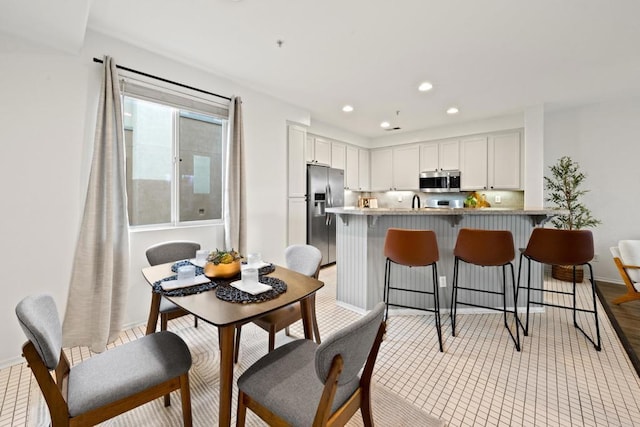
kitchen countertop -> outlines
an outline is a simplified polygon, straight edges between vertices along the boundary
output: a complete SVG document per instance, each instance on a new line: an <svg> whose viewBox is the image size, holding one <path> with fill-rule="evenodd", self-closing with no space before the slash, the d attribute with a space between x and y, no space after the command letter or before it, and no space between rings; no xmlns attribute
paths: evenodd
<svg viewBox="0 0 640 427"><path fill-rule="evenodd" d="M390 215L537 215L554 216L566 213L564 210L542 208L538 209L493 208L421 208L417 209L407 208L367 208L345 207L336 207L332 208L327 208L325 212L334 213L340 215L362 215L367 216Z"/></svg>
<svg viewBox="0 0 640 427"><path fill-rule="evenodd" d="M536 209L496 208L421 208L417 209L409 208L367 208L345 207L336 207L332 208L326 208L326 212L335 214L342 219L343 223L348 224L349 220L348 218L352 216L363 216L368 218L370 226L374 226L377 222L378 218L385 216L446 216L453 226L460 224L464 216L529 216L533 226L538 226L542 225L552 217L568 213L566 210L540 208Z"/></svg>

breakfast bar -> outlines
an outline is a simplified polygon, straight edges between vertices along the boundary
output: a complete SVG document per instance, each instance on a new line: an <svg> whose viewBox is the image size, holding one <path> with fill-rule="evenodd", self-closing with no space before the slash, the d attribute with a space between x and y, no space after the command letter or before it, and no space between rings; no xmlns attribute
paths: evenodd
<svg viewBox="0 0 640 427"><path fill-rule="evenodd" d="M451 299L451 285L454 261L453 251L459 228L474 228L492 230L509 230L513 235L516 254L514 269L517 276L520 248L526 247L532 229L543 224L560 211L549 209L469 208L458 209L438 208L410 209L406 208L328 208L327 212L336 214L337 290L336 298L339 304L360 311L370 310L379 301L383 300L384 267L385 259L383 252L386 231L390 228L425 229L433 230L437 237L439 252L438 268L440 304L443 309L448 309ZM467 286L496 290L502 288L502 278L499 269L485 269L471 268L463 263L460 267L459 280ZM431 281L431 272L427 269L417 268L397 269L392 276L392 281L400 281L406 286L416 288L426 281ZM470 294L464 297L477 304L499 307L503 303L493 295L476 295ZM405 296L400 294L395 301L403 305L432 306L433 302L428 300L423 301L408 292ZM543 283L543 266L534 265L531 272L532 283ZM507 283L507 294L513 299L509 277ZM518 305L522 305L524 301L520 297ZM526 268L522 274L527 274Z"/></svg>

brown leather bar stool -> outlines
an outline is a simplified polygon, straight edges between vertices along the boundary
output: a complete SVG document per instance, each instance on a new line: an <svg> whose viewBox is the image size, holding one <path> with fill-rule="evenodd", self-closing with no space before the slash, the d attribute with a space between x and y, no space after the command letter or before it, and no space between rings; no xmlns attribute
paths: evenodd
<svg viewBox="0 0 640 427"><path fill-rule="evenodd" d="M489 309L503 312L505 326L514 342L517 351L520 351L519 328L517 322L517 291L513 263L515 256L513 237L510 231L504 230L486 230L462 228L459 232L454 250L454 267L451 312L452 333L455 337L456 325L456 312L458 304L469 306ZM502 267L502 292L497 291L459 286L459 261L483 267L492 266ZM475 304L475 303L458 301L458 289L479 293L485 293L497 295L502 295L503 305L502 309L491 306ZM514 299L513 310L507 310L506 293L506 265L510 265ZM509 327L507 319L507 313L513 313L516 319L515 330L515 336Z"/></svg>
<svg viewBox="0 0 640 427"><path fill-rule="evenodd" d="M597 311L595 284L592 267L590 263L594 256L594 248L592 232L588 230L563 230L557 229L535 228L531 235L525 250L521 252L518 276L518 289L527 289L526 323L523 327L524 336L528 335L530 303L561 308L572 309L574 326L579 329L594 346L597 351L601 351L601 344ZM551 290L531 286L531 260L544 264L569 266L573 266L573 286L571 292ZM586 265L589 270L589 278L592 290L593 310L576 308L576 266ZM540 301L531 301L531 290L572 296L573 306L566 306ZM596 338L595 342L578 324L576 316L578 312L593 313L595 318ZM520 278L523 262L523 256L528 262L527 287L520 286ZM523 323L518 319L520 326Z"/></svg>
<svg viewBox="0 0 640 427"><path fill-rule="evenodd" d="M437 280L437 263L439 255L436 237L434 232L429 230L416 230L391 228L387 230L384 248L384 254L386 258L385 271L384 301L386 306L385 313L385 320L388 316L388 310L389 306L403 307L431 312L435 313L435 323L438 336L440 352L443 352L440 316L440 310L438 289L436 284ZM390 285L391 268L392 264L396 264L410 267L432 267L432 290L417 290L398 287ZM434 308L428 308L405 305L389 302L391 290L421 294L432 295L434 300Z"/></svg>

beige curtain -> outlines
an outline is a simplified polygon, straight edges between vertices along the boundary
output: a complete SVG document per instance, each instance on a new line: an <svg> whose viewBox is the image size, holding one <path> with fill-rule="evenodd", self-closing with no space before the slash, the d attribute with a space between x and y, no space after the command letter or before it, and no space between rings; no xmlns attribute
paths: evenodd
<svg viewBox="0 0 640 427"><path fill-rule="evenodd" d="M246 215L245 186L244 143L242 113L242 102L240 97L233 97L230 104L229 119L229 134L227 152L227 172L224 204L225 208L225 243L227 251L232 248L238 250L241 254L246 255Z"/></svg>
<svg viewBox="0 0 640 427"><path fill-rule="evenodd" d="M124 134L122 116L122 104L115 61L109 57L104 58L104 74L99 101L92 163L83 216L77 243L63 326L63 346L89 346L93 351L102 352L109 343L117 338L122 328L128 287L129 259L129 244L126 193Z"/></svg>

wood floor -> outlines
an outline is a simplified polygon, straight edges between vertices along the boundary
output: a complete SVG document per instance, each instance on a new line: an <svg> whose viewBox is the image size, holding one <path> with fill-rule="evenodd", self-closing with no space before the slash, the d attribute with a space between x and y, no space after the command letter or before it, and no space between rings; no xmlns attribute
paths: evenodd
<svg viewBox="0 0 640 427"><path fill-rule="evenodd" d="M631 360L639 376L640 374L640 300L629 302L618 305L610 303L612 300L625 294L626 288L621 285L602 282L597 282L596 286L599 299L604 307L610 320Z"/></svg>

